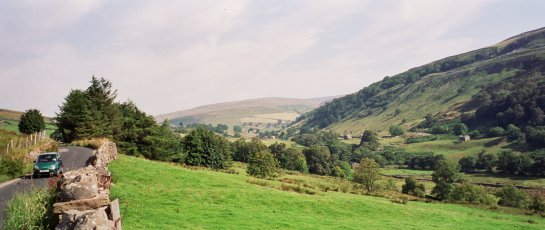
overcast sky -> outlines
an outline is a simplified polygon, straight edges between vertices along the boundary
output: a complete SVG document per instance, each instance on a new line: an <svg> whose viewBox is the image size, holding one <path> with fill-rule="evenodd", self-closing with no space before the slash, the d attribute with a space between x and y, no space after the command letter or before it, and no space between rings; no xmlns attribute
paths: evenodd
<svg viewBox="0 0 545 230"><path fill-rule="evenodd" d="M490 45L520 33L545 26L545 0L496 1L457 0L403 1L298 1L294 0L280 1L205 1L102 1L50 0L46 1L0 0L0 108L19 110L35 108L50 116L55 114L70 89L85 89L92 75L108 78L119 92L118 98L121 102L130 99L146 112L156 115L211 103L272 96L306 98L349 94L383 78L438 59Z"/></svg>

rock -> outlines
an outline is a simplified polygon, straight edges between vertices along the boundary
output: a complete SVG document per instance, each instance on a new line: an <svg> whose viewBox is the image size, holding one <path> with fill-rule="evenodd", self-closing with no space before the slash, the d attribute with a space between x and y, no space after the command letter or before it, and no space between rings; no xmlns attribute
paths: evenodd
<svg viewBox="0 0 545 230"><path fill-rule="evenodd" d="M106 230L115 229L113 221L109 220L105 210L107 208L101 208L94 210L81 211L73 210L69 210L62 213L62 219L55 229L60 230Z"/></svg>
<svg viewBox="0 0 545 230"><path fill-rule="evenodd" d="M60 189L60 199L63 201L68 201L80 199L84 199L96 197L98 194L98 184L97 171L91 166L89 166L84 168L68 172L63 176L63 180Z"/></svg>
<svg viewBox="0 0 545 230"><path fill-rule="evenodd" d="M77 210L81 211L99 208L107 206L111 203L110 202L108 194L101 194L96 197L93 198L76 200L65 202L59 202L54 204L53 207L53 212L55 213L59 213L70 210Z"/></svg>

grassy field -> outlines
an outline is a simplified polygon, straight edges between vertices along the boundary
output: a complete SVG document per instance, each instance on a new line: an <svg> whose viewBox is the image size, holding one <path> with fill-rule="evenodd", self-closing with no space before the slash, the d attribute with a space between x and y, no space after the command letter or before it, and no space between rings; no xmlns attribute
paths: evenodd
<svg viewBox="0 0 545 230"><path fill-rule="evenodd" d="M502 148L504 148L509 144L500 138L485 138L483 139L473 140L465 142L461 142L454 140L439 140L427 142L420 143L406 144L400 144L399 147L405 148L409 152L424 152L429 151L433 152L437 154L442 154L448 159L453 160L457 160L461 158L466 155L477 155L480 151L485 151L489 153L498 153L502 151Z"/></svg>
<svg viewBox="0 0 545 230"><path fill-rule="evenodd" d="M4 120L4 125L2 126L0 126L0 130L1 129L12 131L18 133L19 133L18 127L19 123L19 121L15 120ZM57 128L56 126L50 123L46 123L46 131L48 135L49 135L54 132Z"/></svg>
<svg viewBox="0 0 545 230"><path fill-rule="evenodd" d="M313 195L284 191L247 182L254 180L244 174L231 174L206 170L192 170L174 165L125 156L111 163L110 169L115 177L111 192L113 198L120 198L124 214L123 227L127 229L266 229L274 228L283 229L388 229L394 228L421 229L545 229L545 219L534 216L513 215L495 212L486 209L474 208L451 204L438 204L419 202L410 202L406 205L393 203L387 199L339 192L324 192L320 191ZM288 176L303 177L309 181L331 182L321 177L294 174ZM268 183L281 183L277 181Z"/></svg>

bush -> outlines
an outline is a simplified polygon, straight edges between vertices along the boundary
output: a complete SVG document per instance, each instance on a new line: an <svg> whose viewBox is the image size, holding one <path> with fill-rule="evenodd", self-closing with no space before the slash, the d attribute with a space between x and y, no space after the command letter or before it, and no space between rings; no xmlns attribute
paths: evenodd
<svg viewBox="0 0 545 230"><path fill-rule="evenodd" d="M393 125L389 127L389 133L393 136L399 136L404 134L405 133L405 129L402 127L398 125Z"/></svg>
<svg viewBox="0 0 545 230"><path fill-rule="evenodd" d="M47 189L38 189L30 192L16 195L8 204L6 211L6 215L4 225L4 229L52 229L50 225L53 221L54 216L52 212L53 208L52 206L56 199L56 193Z"/></svg>
<svg viewBox="0 0 545 230"><path fill-rule="evenodd" d="M420 183L421 184L417 184L416 180L412 177L409 177L405 179L405 183L402 187L402 193L419 197L423 198L424 196L425 198L425 188L424 184Z"/></svg>
<svg viewBox="0 0 545 230"><path fill-rule="evenodd" d="M482 204L491 205L497 203L497 199L492 195L487 193L482 186L473 185L469 183L463 183L455 187L452 192L450 199L452 201L475 204Z"/></svg>
<svg viewBox="0 0 545 230"><path fill-rule="evenodd" d="M496 195L499 199L499 204L503 206L511 207L522 208L527 206L528 197L527 194L512 186L506 186L499 190L496 194Z"/></svg>
<svg viewBox="0 0 545 230"><path fill-rule="evenodd" d="M45 129L46 125L45 124L44 118L39 110L33 109L31 109L22 114L20 120L18 127L18 128L21 133L27 134L36 133L41 131Z"/></svg>
<svg viewBox="0 0 545 230"><path fill-rule="evenodd" d="M538 196L533 196L529 206L528 208L537 212L545 212L545 201L542 197Z"/></svg>
<svg viewBox="0 0 545 230"><path fill-rule="evenodd" d="M454 125L452 130L455 135L463 135L467 134L468 130L467 126L466 125L462 123L457 123L459 124Z"/></svg>
<svg viewBox="0 0 545 230"><path fill-rule="evenodd" d="M470 172L474 170L477 160L474 156L465 156L459 160L459 164L461 168L462 171L466 172Z"/></svg>
<svg viewBox="0 0 545 230"><path fill-rule="evenodd" d="M254 154L250 157L249 164L246 172L250 175L261 178L274 177L276 176L278 170L277 169L278 163L274 157L270 152L266 151L261 151Z"/></svg>
<svg viewBox="0 0 545 230"><path fill-rule="evenodd" d="M488 136L493 137L497 137L506 135L505 134L505 130L503 128L499 127L492 127L494 128L490 128L488 132Z"/></svg>
<svg viewBox="0 0 545 230"><path fill-rule="evenodd" d="M512 124L510 124L507 126L506 135L511 141L518 140L520 138L521 138L522 133L520 129L516 126Z"/></svg>
<svg viewBox="0 0 545 230"><path fill-rule="evenodd" d="M22 175L24 171L24 165L25 167L23 160L19 159L0 159L0 174L7 175L12 178L17 177Z"/></svg>

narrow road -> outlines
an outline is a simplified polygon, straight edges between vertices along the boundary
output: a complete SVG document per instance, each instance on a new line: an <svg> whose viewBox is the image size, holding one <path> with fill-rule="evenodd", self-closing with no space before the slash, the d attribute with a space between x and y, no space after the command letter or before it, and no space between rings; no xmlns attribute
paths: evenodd
<svg viewBox="0 0 545 230"><path fill-rule="evenodd" d="M44 177L31 179L29 175L0 184L0 230L2 227L4 220L7 203L15 194L22 192L27 191L32 188L41 187L47 186L50 178ZM66 172L83 167L85 167L88 160L92 155L93 150L87 148L81 147L68 146L59 148L59 152L63 161L64 171Z"/></svg>

